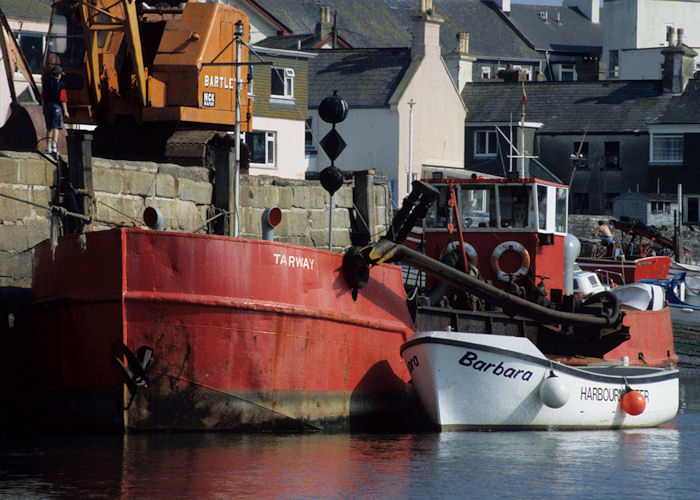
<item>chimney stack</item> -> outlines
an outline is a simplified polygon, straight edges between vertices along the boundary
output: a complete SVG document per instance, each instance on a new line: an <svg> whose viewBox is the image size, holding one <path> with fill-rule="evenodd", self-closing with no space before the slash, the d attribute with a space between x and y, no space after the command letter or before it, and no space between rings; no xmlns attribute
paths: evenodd
<svg viewBox="0 0 700 500"><path fill-rule="evenodd" d="M469 33L462 32L458 32L456 36L457 36L458 53L461 55L467 55L469 52L469 41L470 37Z"/></svg>
<svg viewBox="0 0 700 500"><path fill-rule="evenodd" d="M694 59L698 52L683 44L684 30L678 27L676 39L673 27L669 27L667 31L667 40L669 45L661 50L664 60L662 68L662 80L664 93L677 95L683 93L688 82L694 76Z"/></svg>
<svg viewBox="0 0 700 500"><path fill-rule="evenodd" d="M508 64L507 68L498 72L497 74L498 78L503 80L503 82L510 83L519 82L523 82L528 81L527 73L523 70L514 69L512 64Z"/></svg>
<svg viewBox="0 0 700 500"><path fill-rule="evenodd" d="M563 0L563 6L568 7L577 7L593 24L600 24L600 0Z"/></svg>
<svg viewBox="0 0 700 500"><path fill-rule="evenodd" d="M331 18L331 11L330 7L326 6L322 6L319 11L320 15L319 21L316 25L314 33L317 38L322 39L326 38L330 34L332 29Z"/></svg>
<svg viewBox="0 0 700 500"><path fill-rule="evenodd" d="M441 57L440 36L440 25L444 20L435 14L432 9L432 0L421 0L421 9L426 8L412 18L413 24L413 41L411 49L411 54L412 58L429 56L432 57Z"/></svg>
<svg viewBox="0 0 700 500"><path fill-rule="evenodd" d="M457 45L456 49L443 57L444 61L457 88L461 92L464 87L465 83L473 81L473 64L477 59L473 56L469 55L469 43L470 37L469 33L462 32L458 32L456 36Z"/></svg>
<svg viewBox="0 0 700 500"><path fill-rule="evenodd" d="M599 81L605 79L606 68L606 64L597 57L585 57L583 60L578 62L575 67L577 79L579 81Z"/></svg>
<svg viewBox="0 0 700 500"><path fill-rule="evenodd" d="M669 47L674 46L676 45L675 32L675 28L671 26L670 25L667 29L667 33L666 37L667 43Z"/></svg>
<svg viewBox="0 0 700 500"><path fill-rule="evenodd" d="M511 10L511 1L509 0L492 0L504 13L509 14Z"/></svg>

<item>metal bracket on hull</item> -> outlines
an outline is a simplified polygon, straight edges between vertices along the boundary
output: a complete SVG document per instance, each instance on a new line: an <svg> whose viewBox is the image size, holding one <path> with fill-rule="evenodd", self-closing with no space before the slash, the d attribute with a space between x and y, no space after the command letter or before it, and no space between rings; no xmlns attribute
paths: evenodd
<svg viewBox="0 0 700 500"><path fill-rule="evenodd" d="M141 346L135 354L123 343L120 348L120 353L114 353L113 356L119 367L125 384L126 384L131 396L124 410L128 410L133 402L139 387L148 387L149 379L147 372L153 361L153 349L147 346ZM126 358L127 363L123 363L123 358Z"/></svg>

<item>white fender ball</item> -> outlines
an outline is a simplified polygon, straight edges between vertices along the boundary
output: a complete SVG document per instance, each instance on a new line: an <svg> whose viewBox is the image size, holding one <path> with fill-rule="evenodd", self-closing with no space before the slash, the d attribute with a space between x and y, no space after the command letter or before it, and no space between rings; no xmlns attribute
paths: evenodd
<svg viewBox="0 0 700 500"><path fill-rule="evenodd" d="M551 408L559 408L565 405L569 398L569 394L567 389L559 377L552 373L549 377L542 382L539 391L540 398L545 405Z"/></svg>

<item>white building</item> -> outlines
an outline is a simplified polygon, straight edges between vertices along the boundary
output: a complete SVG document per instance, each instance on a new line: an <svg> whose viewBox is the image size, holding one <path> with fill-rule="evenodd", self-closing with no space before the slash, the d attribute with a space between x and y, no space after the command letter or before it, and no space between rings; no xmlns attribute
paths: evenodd
<svg viewBox="0 0 700 500"><path fill-rule="evenodd" d="M647 79L661 80L662 73L663 56L660 49L669 44L667 37L668 28L673 27L676 34L682 33L680 42L692 48L700 48L700 2L693 0L606 0L601 13L601 19L603 30L603 40L602 57L608 68L607 79L620 79L624 80ZM677 41L671 41L674 46Z"/></svg>
<svg viewBox="0 0 700 500"><path fill-rule="evenodd" d="M27 0L23 2L8 0L0 0L0 7L28 63L36 84L40 85L41 63L48 30L51 8L48 3L37 0ZM2 69L0 77L0 126L6 122L10 112L11 95L6 73L4 69L5 63L0 52L0 65ZM20 102L34 102L27 79L20 73L16 72L13 77L15 89ZM6 39L7 44L12 41Z"/></svg>
<svg viewBox="0 0 700 500"><path fill-rule="evenodd" d="M319 102L334 90L349 103L347 119L335 127L348 146L334 163L343 170L371 170L386 175L392 183L394 200L399 204L407 192L411 180L423 177L429 171L464 172L464 123L466 116L466 108L440 54L439 35L442 18L425 13L414 17L412 49L362 49L319 51L317 59L312 62L309 77L309 111L313 136L319 140L329 132L331 125L320 120L318 113ZM317 156L310 159L308 171L319 172L329 165L330 161L321 148L316 148Z"/></svg>

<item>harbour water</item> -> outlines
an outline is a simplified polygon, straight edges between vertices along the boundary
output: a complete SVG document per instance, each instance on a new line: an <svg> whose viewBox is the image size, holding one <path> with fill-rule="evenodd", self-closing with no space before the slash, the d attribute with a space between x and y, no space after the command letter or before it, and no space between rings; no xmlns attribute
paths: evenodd
<svg viewBox="0 0 700 500"><path fill-rule="evenodd" d="M694 498L700 490L700 376L684 374L681 380L681 409L676 419L657 428L611 431L529 432L465 432L409 434L362 434L244 435L221 433L179 434L135 434L123 436L85 435L5 435L0 438L0 498L346 498L670 498L677 499Z"/></svg>

